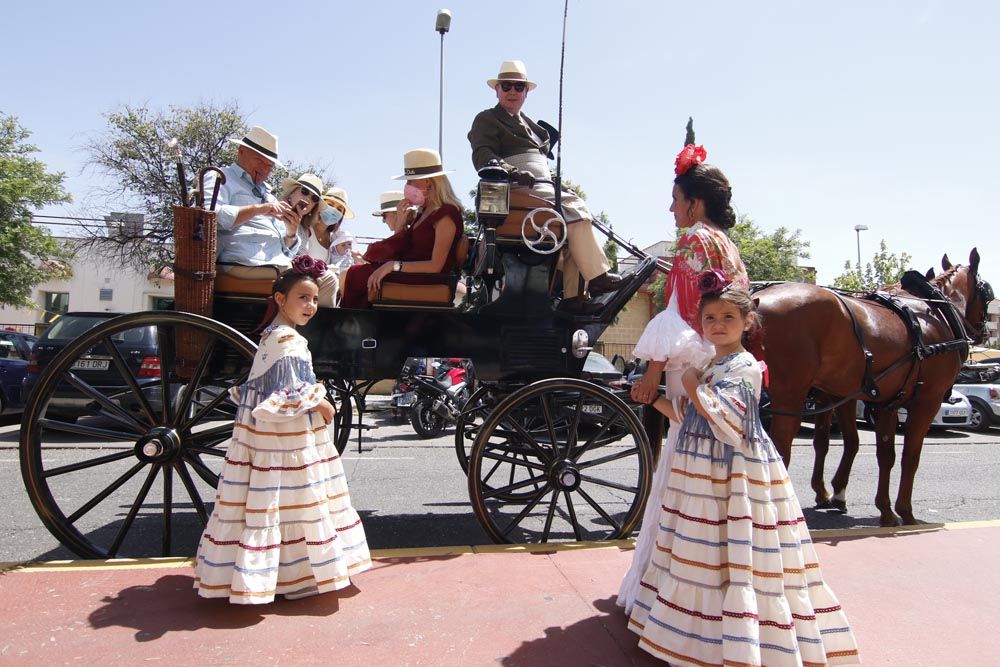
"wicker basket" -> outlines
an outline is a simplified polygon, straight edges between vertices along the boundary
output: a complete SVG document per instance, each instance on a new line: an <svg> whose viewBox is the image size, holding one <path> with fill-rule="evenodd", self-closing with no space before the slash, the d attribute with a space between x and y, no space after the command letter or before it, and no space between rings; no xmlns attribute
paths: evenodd
<svg viewBox="0 0 1000 667"><path fill-rule="evenodd" d="M175 284L175 310L212 317L214 280L216 273L216 213L199 208L175 206L173 212L174 216ZM208 342L206 334L182 327L177 331L176 350L176 372L183 380L191 377Z"/></svg>

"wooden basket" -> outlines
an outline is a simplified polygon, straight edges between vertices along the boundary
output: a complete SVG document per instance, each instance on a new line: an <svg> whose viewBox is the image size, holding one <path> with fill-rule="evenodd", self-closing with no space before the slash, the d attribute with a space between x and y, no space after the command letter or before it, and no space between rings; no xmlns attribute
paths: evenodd
<svg viewBox="0 0 1000 667"><path fill-rule="evenodd" d="M173 210L175 254L174 270L175 280L175 310L210 317L212 316L214 281L216 273L216 244L217 234L216 213L199 208L175 206ZM177 330L176 351L176 374L184 379L190 379L208 342L206 334L182 327Z"/></svg>

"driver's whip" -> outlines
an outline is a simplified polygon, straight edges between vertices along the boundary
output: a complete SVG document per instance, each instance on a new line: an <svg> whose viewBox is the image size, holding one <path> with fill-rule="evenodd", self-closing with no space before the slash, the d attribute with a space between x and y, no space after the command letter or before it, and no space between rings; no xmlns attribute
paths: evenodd
<svg viewBox="0 0 1000 667"><path fill-rule="evenodd" d="M558 133L560 138L557 149L557 158L556 173L554 178L555 200L555 208L562 216L561 197L561 149L564 144L562 123L563 107L563 92L566 34L566 29L569 0L565 0L562 35L559 88L558 129Z"/></svg>

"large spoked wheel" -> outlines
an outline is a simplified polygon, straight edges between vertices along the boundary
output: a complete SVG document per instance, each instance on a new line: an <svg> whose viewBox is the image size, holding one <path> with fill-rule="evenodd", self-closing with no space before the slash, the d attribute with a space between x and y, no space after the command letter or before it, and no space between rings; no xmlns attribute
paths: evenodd
<svg viewBox="0 0 1000 667"><path fill-rule="evenodd" d="M31 501L46 527L61 543L84 558L102 558L192 554L208 517L225 454L233 435L236 406L230 401L229 389L246 381L256 348L245 336L217 321L191 314L159 311L126 315L104 322L68 344L44 369L25 407L20 436L21 472ZM145 339L155 340L155 347L146 350L141 364L127 342Z"/></svg>
<svg viewBox="0 0 1000 667"><path fill-rule="evenodd" d="M343 380L328 380L326 383L330 402L334 404L336 411L334 420L335 432L335 446L339 454L343 454L350 439L353 422L353 413L351 401L352 397L348 383Z"/></svg>
<svg viewBox="0 0 1000 667"><path fill-rule="evenodd" d="M483 385L476 390L463 407L456 419L455 444L456 455L463 472L468 473L469 455L475 440L488 414L493 410L497 401L493 387Z"/></svg>
<svg viewBox="0 0 1000 667"><path fill-rule="evenodd" d="M602 388L578 379L550 379L531 384L505 398L486 419L478 434L470 456L468 478L470 497L475 513L486 532L496 543L533 543L619 539L629 536L640 518L652 475L652 453L641 422L623 401Z"/></svg>

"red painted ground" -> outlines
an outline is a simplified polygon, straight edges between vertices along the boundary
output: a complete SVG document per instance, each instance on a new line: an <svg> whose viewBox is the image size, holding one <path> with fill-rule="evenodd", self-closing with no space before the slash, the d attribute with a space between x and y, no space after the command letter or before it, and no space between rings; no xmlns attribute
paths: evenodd
<svg viewBox="0 0 1000 667"><path fill-rule="evenodd" d="M78 567L56 571L29 569L0 573L0 662L7 664L132 664L167 661L172 665L310 663L388 667L403 665L660 665L638 648L613 600L632 551L609 547L542 553L468 553L453 555L378 558L374 569L356 578L356 585L342 594L244 608L196 598L189 567L115 569ZM898 533L892 535L822 539L817 545L824 572L848 612L867 665L994 665L1000 652L1000 567L1000 524L989 527Z"/></svg>

